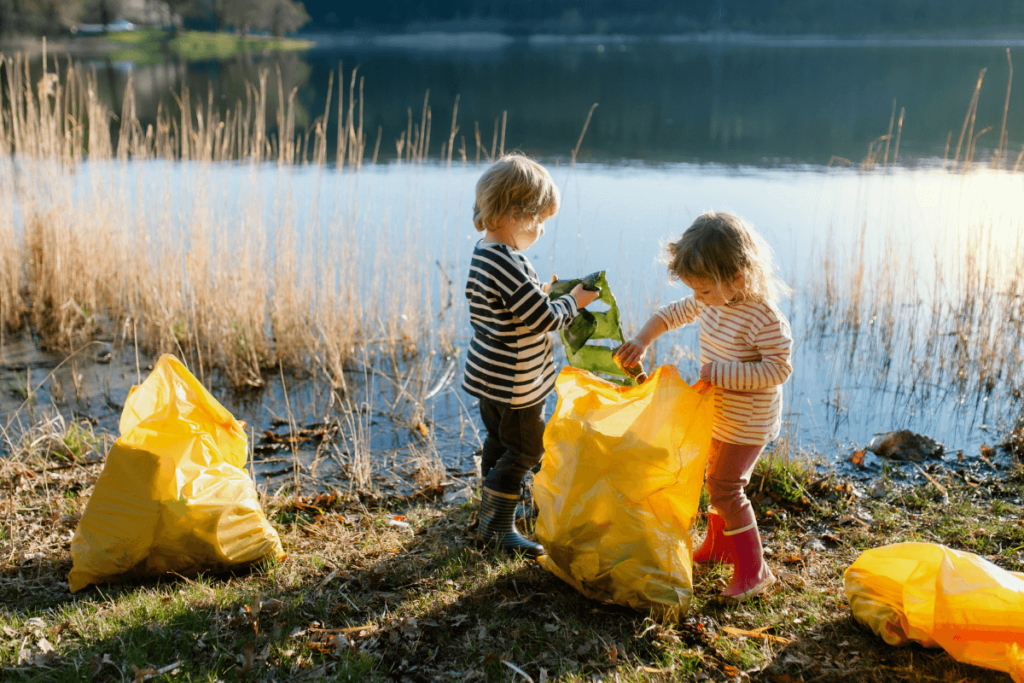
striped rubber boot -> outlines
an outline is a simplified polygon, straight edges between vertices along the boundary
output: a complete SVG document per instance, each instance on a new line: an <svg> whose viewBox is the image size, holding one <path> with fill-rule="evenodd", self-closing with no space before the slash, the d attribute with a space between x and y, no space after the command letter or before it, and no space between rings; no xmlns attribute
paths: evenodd
<svg viewBox="0 0 1024 683"><path fill-rule="evenodd" d="M476 538L479 543L498 547L503 550L522 553L535 557L544 554L544 547L527 539L518 533L514 525L514 516L519 497L518 493L510 494L500 493L486 487L482 489L480 508L478 518L479 523Z"/></svg>

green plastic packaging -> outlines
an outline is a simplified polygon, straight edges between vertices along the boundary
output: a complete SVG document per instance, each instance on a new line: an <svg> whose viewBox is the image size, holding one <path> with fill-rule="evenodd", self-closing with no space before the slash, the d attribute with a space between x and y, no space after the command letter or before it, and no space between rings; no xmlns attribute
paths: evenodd
<svg viewBox="0 0 1024 683"><path fill-rule="evenodd" d="M569 294L579 283L591 291L601 291L597 300L609 306L607 311L591 311L583 308L570 325L559 331L566 352L569 366L586 370L603 376L611 381L624 386L634 386L638 383L618 366L613 357L614 350L624 342L617 303L605 276L605 271L598 271L583 278L554 282L549 296L553 299ZM613 346L597 343L605 340L614 342Z"/></svg>

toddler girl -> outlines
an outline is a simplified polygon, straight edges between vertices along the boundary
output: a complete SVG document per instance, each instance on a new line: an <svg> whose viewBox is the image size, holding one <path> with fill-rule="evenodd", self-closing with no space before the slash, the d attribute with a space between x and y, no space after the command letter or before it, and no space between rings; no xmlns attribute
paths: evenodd
<svg viewBox="0 0 1024 683"><path fill-rule="evenodd" d="M747 223L732 214L709 212L698 217L677 242L668 245L670 273L694 290L694 295L660 308L647 322L636 337L622 345L616 354L626 366L641 362L650 344L666 331L699 321L700 378L716 387L713 433L706 480L711 502L707 536L694 555L694 562L728 561L734 565L732 580L722 595L737 601L749 599L775 583L775 577L763 560L762 547L752 507L743 490L765 445L780 435L783 385L792 373L790 361L792 338L788 322L776 304L779 296L790 290L774 277L770 249Z"/></svg>

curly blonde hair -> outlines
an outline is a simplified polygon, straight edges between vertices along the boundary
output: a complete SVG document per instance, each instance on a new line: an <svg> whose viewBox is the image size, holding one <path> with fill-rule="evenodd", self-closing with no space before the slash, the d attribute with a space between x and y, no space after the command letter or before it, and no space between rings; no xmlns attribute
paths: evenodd
<svg viewBox="0 0 1024 683"><path fill-rule="evenodd" d="M779 299L790 294L790 287L776 277L771 249L760 235L746 222L733 214L711 211L698 216L678 240L667 245L669 272L678 279L700 279L720 284L731 281L742 272L744 283L734 302L744 301L778 303Z"/></svg>
<svg viewBox="0 0 1024 683"><path fill-rule="evenodd" d="M495 222L505 215L517 218L543 216L549 217L557 213L560 203L560 193L548 171L540 164L522 154L512 153L501 157L483 173L476 185L476 200L473 207L473 219L475 228L480 232L496 228Z"/></svg>

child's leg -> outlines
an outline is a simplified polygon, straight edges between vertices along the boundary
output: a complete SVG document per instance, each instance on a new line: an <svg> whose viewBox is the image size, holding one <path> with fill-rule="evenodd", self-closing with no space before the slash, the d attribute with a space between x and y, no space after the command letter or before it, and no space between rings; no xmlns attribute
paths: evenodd
<svg viewBox="0 0 1024 683"><path fill-rule="evenodd" d="M752 507L743 490L750 479L754 466L764 446L747 446L713 441L708 468L707 484L712 504L723 518L726 531L723 532L730 556L734 563L732 579L722 595L736 601L742 601L754 596L775 583L776 579L763 560L763 551Z"/></svg>
<svg viewBox="0 0 1024 683"><path fill-rule="evenodd" d="M486 430L486 436L483 444L481 456L481 481L485 480L493 467L505 452L506 448L502 443L500 437L500 430L502 414L501 405L485 399L480 399L479 403L481 417Z"/></svg>
<svg viewBox="0 0 1024 683"><path fill-rule="evenodd" d="M519 499L520 485L527 471L539 462L543 454L544 406L540 405L528 408L518 409L498 405L499 418L498 438L504 450L490 469L484 481L481 500L477 538L481 542L508 550L527 553L535 556L543 553L543 547L519 535L514 524L515 510Z"/></svg>
<svg viewBox="0 0 1024 683"><path fill-rule="evenodd" d="M711 504L724 519L726 531L740 529L754 523L755 519L752 507L744 492L744 488L749 482L756 462L764 446L753 446L725 443L713 439L707 470L707 486Z"/></svg>
<svg viewBox="0 0 1024 683"><path fill-rule="evenodd" d="M544 403L526 408L513 408L498 404L499 420L497 435L501 450L485 477L484 486L500 493L519 493L519 487L527 471L540 462L543 455Z"/></svg>

